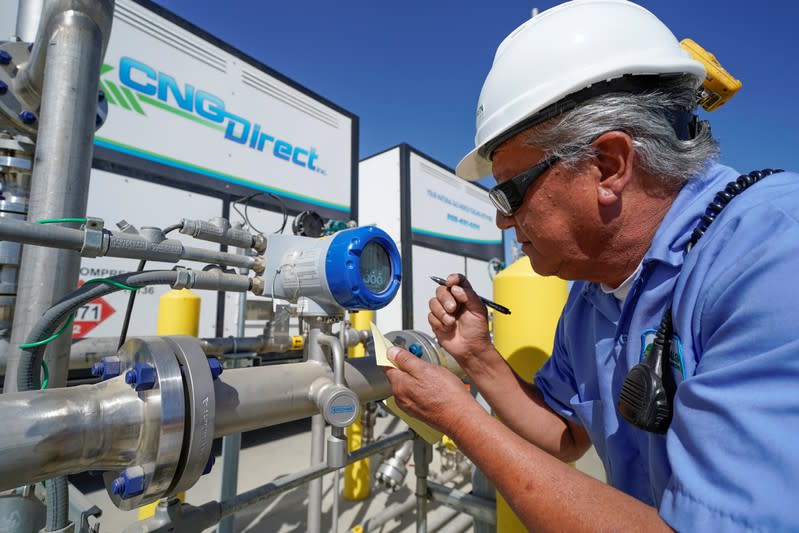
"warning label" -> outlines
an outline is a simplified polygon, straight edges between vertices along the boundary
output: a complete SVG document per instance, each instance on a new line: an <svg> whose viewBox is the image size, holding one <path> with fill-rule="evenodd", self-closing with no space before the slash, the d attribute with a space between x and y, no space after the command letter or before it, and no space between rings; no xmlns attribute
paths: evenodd
<svg viewBox="0 0 799 533"><path fill-rule="evenodd" d="M114 313L115 309L106 301L102 297L85 304L76 311L73 326L72 338L77 339L82 338Z"/></svg>

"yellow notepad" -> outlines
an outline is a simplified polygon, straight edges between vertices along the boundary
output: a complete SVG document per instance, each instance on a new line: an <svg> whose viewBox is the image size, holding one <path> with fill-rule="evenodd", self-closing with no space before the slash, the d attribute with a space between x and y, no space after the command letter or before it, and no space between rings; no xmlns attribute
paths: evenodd
<svg viewBox="0 0 799 533"><path fill-rule="evenodd" d="M435 444L442 438L443 434L421 421L405 413L397 404L393 396L384 400L385 406L394 414L400 418L421 437L430 444ZM392 361L388 359L386 352L393 344L383 336L374 323L370 323L374 344L376 361L379 366L387 366L396 368Z"/></svg>

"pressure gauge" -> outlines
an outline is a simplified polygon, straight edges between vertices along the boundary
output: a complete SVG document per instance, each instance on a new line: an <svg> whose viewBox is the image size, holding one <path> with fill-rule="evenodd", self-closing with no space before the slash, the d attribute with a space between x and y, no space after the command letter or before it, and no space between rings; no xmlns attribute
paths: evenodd
<svg viewBox="0 0 799 533"><path fill-rule="evenodd" d="M263 275L265 295L296 302L301 298L307 298L328 314L339 314L344 309L378 309L387 305L397 293L401 278L401 265L399 252L394 242L385 232L374 226L365 226L340 231L330 236L319 239L298 236L272 235L268 239L265 255L266 268Z"/></svg>

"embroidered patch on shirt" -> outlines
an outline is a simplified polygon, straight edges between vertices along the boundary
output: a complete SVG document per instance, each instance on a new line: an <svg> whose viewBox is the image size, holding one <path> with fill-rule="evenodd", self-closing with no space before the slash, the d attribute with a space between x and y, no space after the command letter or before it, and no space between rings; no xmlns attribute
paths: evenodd
<svg viewBox="0 0 799 533"><path fill-rule="evenodd" d="M670 363L675 372L673 372L676 384L680 384L685 378L685 368L682 343L678 335L673 334L670 347ZM642 348L639 361L643 361L646 356L651 352L656 334L658 330L652 329L646 329L641 336L641 344Z"/></svg>

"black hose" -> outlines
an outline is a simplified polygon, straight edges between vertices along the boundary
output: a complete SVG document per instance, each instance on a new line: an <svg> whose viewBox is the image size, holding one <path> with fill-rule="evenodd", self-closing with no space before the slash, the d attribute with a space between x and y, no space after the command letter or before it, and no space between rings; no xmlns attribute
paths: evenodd
<svg viewBox="0 0 799 533"><path fill-rule="evenodd" d="M34 326L27 339L26 344L35 343L52 335L58 326L71 314L81 306L97 298L122 289L110 284L85 284L48 309ZM39 372L46 345L21 349L17 375L17 386L19 391L36 390L40 387ZM178 272L174 271L148 271L139 273L127 273L108 278L109 280L134 287L143 287L149 285L171 285L177 280Z"/></svg>

